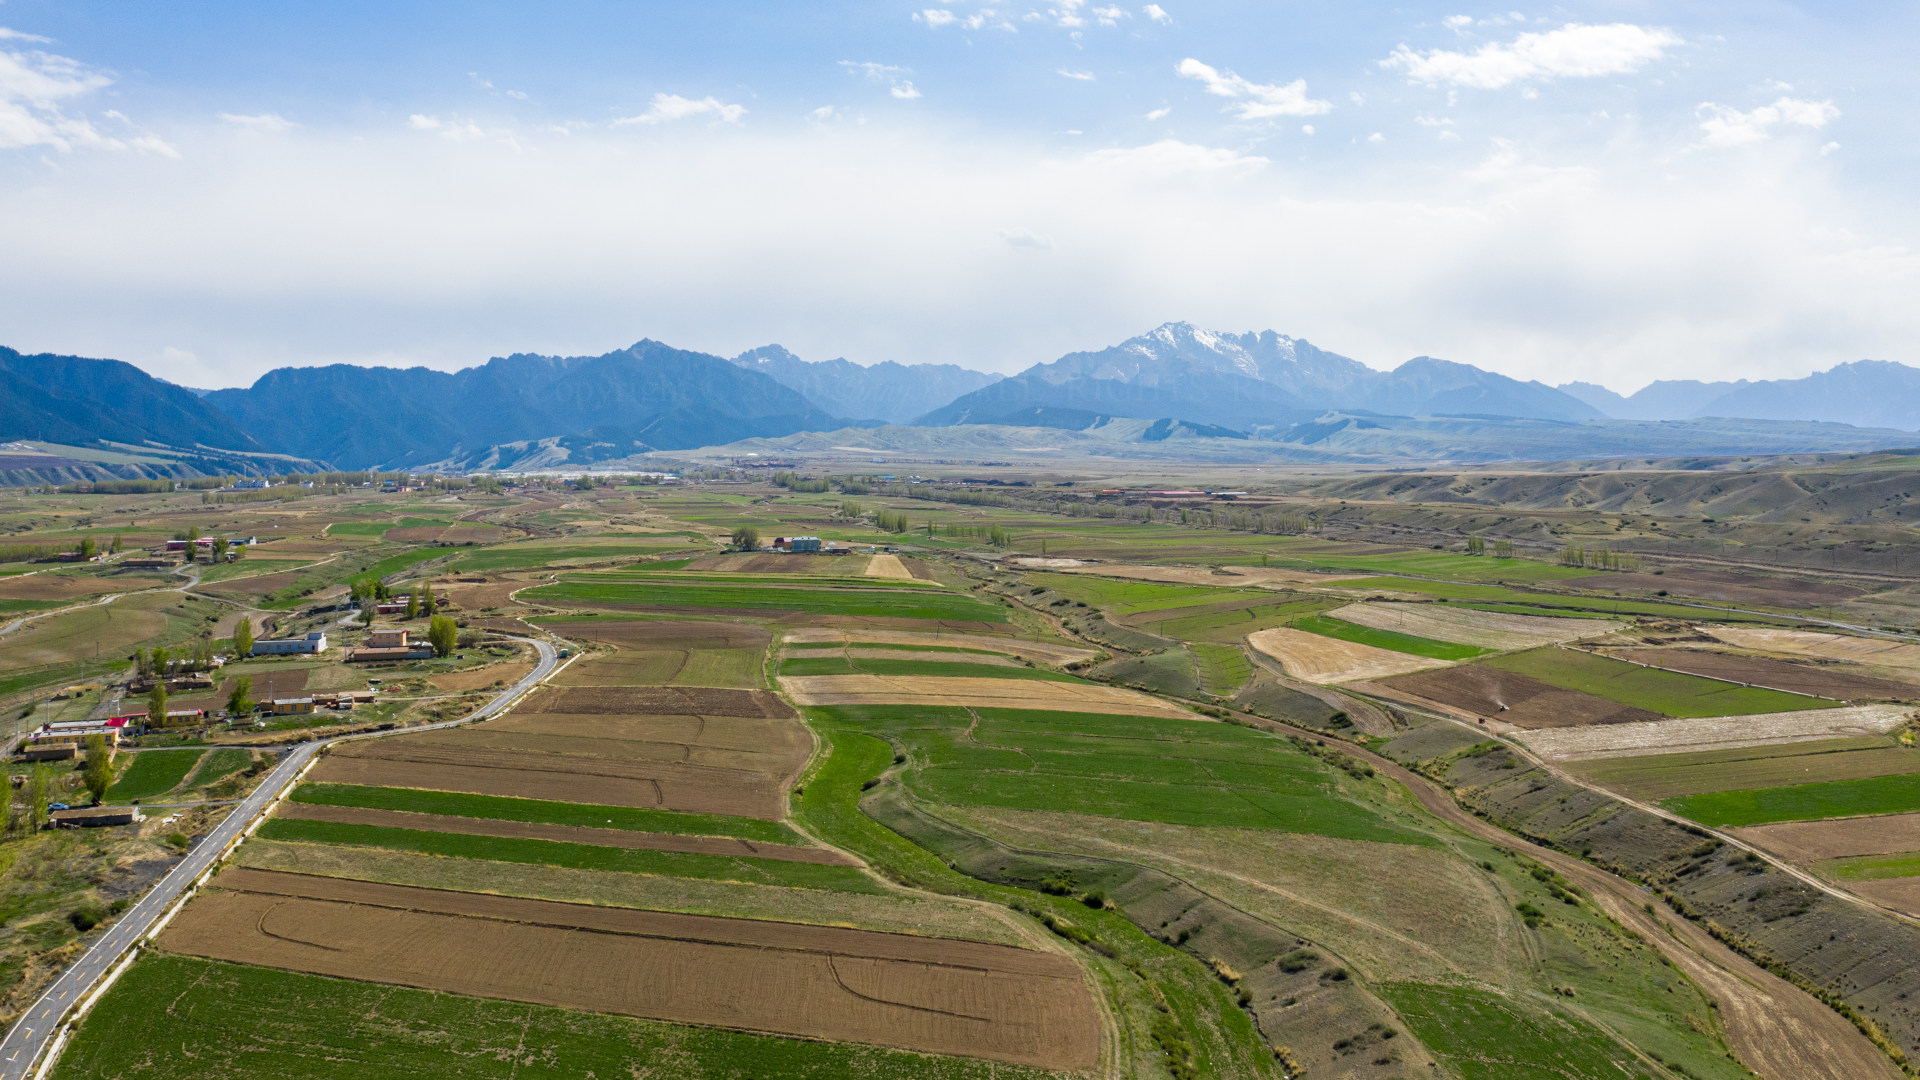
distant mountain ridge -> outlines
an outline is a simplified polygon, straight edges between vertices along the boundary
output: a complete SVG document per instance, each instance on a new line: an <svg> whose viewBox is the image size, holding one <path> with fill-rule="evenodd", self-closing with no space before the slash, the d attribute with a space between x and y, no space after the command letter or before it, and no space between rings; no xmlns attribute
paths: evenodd
<svg viewBox="0 0 1920 1080"><path fill-rule="evenodd" d="M851 419L903 423L1004 377L949 364L904 365L890 360L865 367L841 358L820 362L807 362L776 343L742 353L732 359L735 364L765 373L830 413Z"/></svg>
<svg viewBox="0 0 1920 1080"><path fill-rule="evenodd" d="M1008 422L1006 418L1033 416L1034 409L1081 410L1136 417L1178 416L1262 434L1307 421L1328 410L1368 411L1405 416L1471 416L1573 421L1599 418L1604 414L1579 398L1537 382L1524 382L1468 365L1422 356L1384 373L1296 338L1270 331L1236 334L1205 330L1186 322L1169 322L1148 333L1098 351L1072 353L966 395L917 419L923 426Z"/></svg>
<svg viewBox="0 0 1920 1080"><path fill-rule="evenodd" d="M349 365L271 370L250 388L213 391L204 399L282 451L327 460L341 467L409 467L486 452L490 446L577 435L619 449L607 457L845 426L843 422L769 376L714 356L643 340L629 348L587 358L515 354L450 374L429 369L363 368Z"/></svg>
<svg viewBox="0 0 1920 1080"><path fill-rule="evenodd" d="M1862 360L1838 365L1799 379L1717 382L1686 380L1659 380L1626 397L1591 383L1565 383L1559 389L1583 400L1609 416L1620 419L1671 420L1717 417L1771 420L1820 421L1903 430L1920 429L1920 368L1889 361Z"/></svg>
<svg viewBox="0 0 1920 1080"><path fill-rule="evenodd" d="M77 445L103 440L131 443L157 442L184 448L200 446L254 453L264 448L228 416L185 389L160 380L124 361L49 354L24 355L10 348L0 347L0 442L25 439Z"/></svg>

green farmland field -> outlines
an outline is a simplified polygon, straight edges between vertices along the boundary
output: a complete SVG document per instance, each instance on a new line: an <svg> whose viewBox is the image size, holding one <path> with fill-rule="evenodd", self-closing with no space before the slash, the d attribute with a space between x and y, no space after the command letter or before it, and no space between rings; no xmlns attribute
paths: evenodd
<svg viewBox="0 0 1920 1080"><path fill-rule="evenodd" d="M1073 682L1083 681L1053 670L1004 665L978 664L954 661L877 658L849 658L836 656L790 658L781 663L779 674L783 676L866 674L894 676L977 677Z"/></svg>
<svg viewBox="0 0 1920 1080"><path fill-rule="evenodd" d="M783 824L739 817L425 790L337 784L304 783L290 797L297 802L474 818L702 836L721 836L771 843L803 843L804 839Z"/></svg>
<svg viewBox="0 0 1920 1080"><path fill-rule="evenodd" d="M1006 622L1006 610L968 596L885 589L822 589L683 585L648 582L626 582L594 577L573 577L556 584L534 588L521 595L546 602L708 608L727 610L778 610L837 615L982 622Z"/></svg>
<svg viewBox="0 0 1920 1080"><path fill-rule="evenodd" d="M657 539L633 538L616 543L508 544L471 550L459 556L451 565L456 571L489 572L542 567L559 563L643 557L694 546L687 538L677 535L664 535ZM661 565L649 563L650 568Z"/></svg>
<svg viewBox="0 0 1920 1080"><path fill-rule="evenodd" d="M1178 824L1272 829L1350 839L1431 844L1430 836L1402 826L1359 797L1341 794L1346 777L1275 735L1219 723L1029 710L941 707L868 706L807 709L809 715L883 738L904 749L912 768L907 785L933 803L1050 810Z"/></svg>
<svg viewBox="0 0 1920 1080"><path fill-rule="evenodd" d="M794 1040L368 983L164 954L148 954L131 966L88 1016L52 1074L58 1080L409 1080L423 1076L455 1080L576 1080L581 1077L673 1077L677 1080L835 1080L846 1076L883 1080L1043 1080L1056 1074L999 1063L925 1055L839 1043ZM165 1002L165 1039L152 1037L155 1002Z"/></svg>
<svg viewBox="0 0 1920 1080"><path fill-rule="evenodd" d="M207 751L199 749L179 749L175 750L150 750L133 753L133 763L108 790L105 797L107 801L120 802L150 798L171 790L183 780Z"/></svg>
<svg viewBox="0 0 1920 1080"><path fill-rule="evenodd" d="M1312 616L1292 622L1294 628L1327 637L1402 653L1435 659L1454 661L1469 659L1488 654L1491 650L1474 646L1452 643L1366 627L1329 617Z"/></svg>
<svg viewBox="0 0 1920 1080"><path fill-rule="evenodd" d="M581 843L430 832L409 829L286 818L270 818L256 832L261 838L293 842L356 845L435 855L610 872L635 873L857 892L879 892L879 888L857 868L766 859L607 847Z"/></svg>
<svg viewBox="0 0 1920 1080"><path fill-rule="evenodd" d="M1570 762L1564 766L1588 779L1616 789L1635 798L1657 800L1708 792L1766 788L1786 784L1863 779L1890 775L1920 773L1920 752L1899 746L1890 736L1860 736L1735 749L1624 757Z"/></svg>
<svg viewBox="0 0 1920 1080"><path fill-rule="evenodd" d="M1920 877L1920 853L1907 852L1893 855L1862 856L1833 860L1821 865L1822 870L1839 881L1868 881L1912 877Z"/></svg>
<svg viewBox="0 0 1920 1080"><path fill-rule="evenodd" d="M1726 791L1667 799L1660 805L1708 826L1738 827L1778 822L1920 811L1920 779L1908 774L1846 781L1819 782L1763 789Z"/></svg>
<svg viewBox="0 0 1920 1080"><path fill-rule="evenodd" d="M1381 986L1380 993L1406 1020L1414 1033L1434 1054L1454 1067L1465 1080L1606 1080L1647 1075L1639 1058L1593 1025L1566 1014L1473 988L1402 984Z"/></svg>
<svg viewBox="0 0 1920 1080"><path fill-rule="evenodd" d="M1649 668L1572 649L1548 647L1496 657L1482 662L1562 688L1592 694L1612 701L1677 718L1709 717L1818 709L1838 706L1838 702L1795 694L1738 685L1665 670Z"/></svg>

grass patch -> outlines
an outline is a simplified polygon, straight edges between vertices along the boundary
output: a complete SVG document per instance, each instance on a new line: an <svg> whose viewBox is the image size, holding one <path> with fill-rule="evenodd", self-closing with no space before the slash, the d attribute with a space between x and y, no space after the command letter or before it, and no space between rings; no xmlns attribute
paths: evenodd
<svg viewBox="0 0 1920 1080"><path fill-rule="evenodd" d="M105 794L106 801L119 802L150 798L169 791L181 783L207 751L200 749L141 751L133 754L133 762Z"/></svg>
<svg viewBox="0 0 1920 1080"><path fill-rule="evenodd" d="M1846 781L1818 782L1770 788L1716 792L1665 799L1660 805L1674 812L1709 826L1738 827L1778 822L1920 811L1920 783L1907 774Z"/></svg>
<svg viewBox="0 0 1920 1080"><path fill-rule="evenodd" d="M1475 989L1401 983L1381 986L1378 991L1408 1023L1416 1037L1432 1052L1469 1080L1545 1080L1550 1077L1596 1079L1645 1076L1643 1061L1590 1023L1559 1011L1528 1005L1515 998Z"/></svg>
<svg viewBox="0 0 1920 1080"><path fill-rule="evenodd" d="M1252 674L1252 663L1238 646L1214 643L1191 643L1188 650L1196 657L1201 688L1210 694L1221 697L1232 697L1242 689Z"/></svg>
<svg viewBox="0 0 1920 1080"><path fill-rule="evenodd" d="M1465 660L1488 654L1492 651L1481 647L1439 641L1401 633L1371 628L1324 616L1312 616L1292 622L1294 628L1322 636L1402 653L1435 659L1453 661Z"/></svg>
<svg viewBox="0 0 1920 1080"><path fill-rule="evenodd" d="M690 546L685 537L669 534L652 543L634 542L595 544L545 545L504 545L473 550L459 556L451 565L452 570L466 572L491 572L541 567L562 562L644 557L665 550ZM648 563L649 568L661 568L669 564Z"/></svg>
<svg viewBox="0 0 1920 1080"><path fill-rule="evenodd" d="M1864 856L1834 860L1821 864L1820 870L1835 878L1844 881L1869 881L1920 876L1920 852L1909 852L1892 855Z"/></svg>
<svg viewBox="0 0 1920 1080"><path fill-rule="evenodd" d="M1565 689L1592 694L1612 701L1677 718L1711 717L1834 708L1840 703L1786 692L1738 685L1660 669L1645 668L1627 662L1571 649L1547 647L1497 657L1483 662Z"/></svg>
<svg viewBox="0 0 1920 1080"><path fill-rule="evenodd" d="M651 582L625 582L614 579L579 577L532 589L523 595L548 602L752 610L795 611L817 614L981 622L1006 622L1005 609L965 596L908 590L795 588L686 585Z"/></svg>
<svg viewBox="0 0 1920 1080"><path fill-rule="evenodd" d="M152 1080L395 1080L416 1076L468 1080L573 1080L580 1077L674 1076L678 1080L824 1080L856 1076L876 1080L1042 1080L1055 1074L1012 1065L829 1042L779 1038L413 989L172 955L150 953L134 964L102 999L79 1029L53 1075L60 1080L104 1080L137 1075ZM165 1039L153 1038L154 1002L167 1002Z"/></svg>
<svg viewBox="0 0 1920 1080"><path fill-rule="evenodd" d="M1068 682L1082 682L1077 678L1057 671L1006 665L980 664L952 661L920 661L905 659L832 657L791 657L781 663L779 674L783 676L866 674L889 676L928 676L997 678Z"/></svg>
<svg viewBox="0 0 1920 1080"><path fill-rule="evenodd" d="M1446 582L1397 577L1376 577L1332 583L1342 589L1407 592L1469 602L1475 605L1514 605L1497 609L1527 614L1589 614L1606 617L1639 614L1682 619L1700 619L1704 607L1602 596L1564 595L1532 592L1495 585ZM1733 621L1778 623L1783 621L1738 614Z"/></svg>
<svg viewBox="0 0 1920 1080"><path fill-rule="evenodd" d="M255 835L280 841L363 846L425 854L577 869L873 893L881 889L856 867L812 864L765 859L617 848L568 842L427 832L400 828L271 817Z"/></svg>
<svg viewBox="0 0 1920 1080"><path fill-rule="evenodd" d="M940 707L868 706L806 709L808 715L876 736L903 749L910 764L907 786L929 802L1067 812L1174 824L1272 829L1340 838L1431 845L1433 837L1401 826L1364 800L1359 787L1382 781L1348 776L1277 736L1232 724L1031 710Z"/></svg>
<svg viewBox="0 0 1920 1080"><path fill-rule="evenodd" d="M207 786L249 767L252 762L252 753L246 749L222 748L211 751L201 762L197 770L191 774L192 786L197 789Z"/></svg>
<svg viewBox="0 0 1920 1080"><path fill-rule="evenodd" d="M1758 747L1575 761L1562 766L1595 782L1614 787L1635 798L1656 800L1719 791L1766 788L1784 784L1851 780L1920 772L1920 752L1898 746L1893 739L1883 736L1860 736Z"/></svg>
<svg viewBox="0 0 1920 1080"><path fill-rule="evenodd" d="M304 783L290 796L296 802L486 819L700 836L719 836L770 843L805 844L805 839L784 824L740 817L425 790L337 784Z"/></svg>

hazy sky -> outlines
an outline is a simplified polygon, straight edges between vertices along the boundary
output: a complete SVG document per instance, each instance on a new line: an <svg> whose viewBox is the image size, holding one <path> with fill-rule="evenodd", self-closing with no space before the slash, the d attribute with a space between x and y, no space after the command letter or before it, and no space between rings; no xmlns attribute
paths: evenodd
<svg viewBox="0 0 1920 1080"><path fill-rule="evenodd" d="M0 0L0 345L125 359L189 386L243 385L271 367L341 362L464 367L509 352L601 353L646 337L726 355L775 341L810 359L945 361L1007 372L1183 319L1219 330L1277 329L1382 368L1425 353L1553 383L1588 378L1627 392L1655 378L1789 377L1861 357L1920 363L1916 3L1584 3L1506 10L1468 5L993 3L130 3Z"/></svg>

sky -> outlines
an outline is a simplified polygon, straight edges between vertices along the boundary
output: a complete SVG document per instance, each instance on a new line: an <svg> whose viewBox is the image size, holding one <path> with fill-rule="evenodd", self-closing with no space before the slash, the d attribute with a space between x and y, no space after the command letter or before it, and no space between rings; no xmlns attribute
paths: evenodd
<svg viewBox="0 0 1920 1080"><path fill-rule="evenodd" d="M1629 392L1657 378L1790 378L1863 357L1920 364L1920 120L1920 4L1613 1L1505 8L1465 4L974 2L658 3L132 3L0 0L0 343L16 349L119 358L185 386L244 386L272 367L348 363L458 369L514 352L596 355L647 338L727 356L775 341L808 359L945 363L1007 373L1183 320L1221 331L1278 330L1382 369L1427 354L1553 384L1582 379Z"/></svg>

